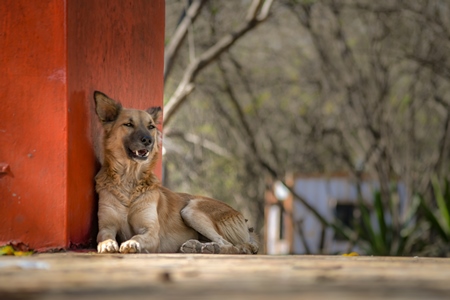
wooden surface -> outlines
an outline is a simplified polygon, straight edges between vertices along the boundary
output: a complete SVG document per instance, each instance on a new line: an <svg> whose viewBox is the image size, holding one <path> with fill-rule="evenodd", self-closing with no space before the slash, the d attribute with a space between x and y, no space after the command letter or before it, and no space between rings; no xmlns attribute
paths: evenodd
<svg viewBox="0 0 450 300"><path fill-rule="evenodd" d="M267 256L263 255L249 256L192 255L180 254L99 255L92 253L60 253L56 254L40 254L27 257L0 257L0 299L187 299L345 299L450 299L450 259L432 258L345 257L341 256Z"/></svg>

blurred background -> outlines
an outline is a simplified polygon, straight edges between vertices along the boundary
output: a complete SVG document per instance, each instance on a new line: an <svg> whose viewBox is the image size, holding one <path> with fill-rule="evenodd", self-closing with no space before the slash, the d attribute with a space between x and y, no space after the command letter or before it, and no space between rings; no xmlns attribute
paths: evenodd
<svg viewBox="0 0 450 300"><path fill-rule="evenodd" d="M260 236L264 253L275 254L301 253L310 254L328 254L356 252L369 255L450 256L450 191L448 183L450 147L450 2L446 0L278 0L274 1L166 0L166 30L163 184L174 190L206 195L225 201L243 213Z"/></svg>

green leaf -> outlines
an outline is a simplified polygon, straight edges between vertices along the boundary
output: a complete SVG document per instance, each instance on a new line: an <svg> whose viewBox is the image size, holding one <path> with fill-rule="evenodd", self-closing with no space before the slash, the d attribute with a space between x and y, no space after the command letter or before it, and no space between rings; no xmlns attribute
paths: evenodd
<svg viewBox="0 0 450 300"><path fill-rule="evenodd" d="M384 214L385 214L384 206L381 199L381 192L377 191L374 196L374 204L375 210L377 217L380 230L380 241L382 248L386 248L387 231L386 228L387 228Z"/></svg>
<svg viewBox="0 0 450 300"><path fill-rule="evenodd" d="M438 178L436 176L432 176L432 183L439 211L445 225L442 228L448 236L450 233L450 216L449 211L447 207L446 202L442 193Z"/></svg>
<svg viewBox="0 0 450 300"><path fill-rule="evenodd" d="M416 195L412 197L411 207L410 205L410 207L406 214L405 219L403 223L403 230L407 229L410 225L412 223L417 223L413 220L417 217L417 213L421 202L420 197L419 197Z"/></svg>
<svg viewBox="0 0 450 300"><path fill-rule="evenodd" d="M449 242L449 237L444 230L441 224L434 214L427 205L421 195L417 195L418 198L419 196L420 202L420 207L422 210L429 223L431 224L432 228L434 228L444 241Z"/></svg>
<svg viewBox="0 0 450 300"><path fill-rule="evenodd" d="M448 179L445 179L444 194L444 201L448 212L449 211L450 213L450 183Z"/></svg>
<svg viewBox="0 0 450 300"><path fill-rule="evenodd" d="M366 239L367 241L371 246L373 254L379 254L380 251L378 243L378 238L377 238L372 226L370 218L370 213L368 208L365 204L365 203L361 201L359 206L360 206L361 215L363 223L363 232L367 234Z"/></svg>

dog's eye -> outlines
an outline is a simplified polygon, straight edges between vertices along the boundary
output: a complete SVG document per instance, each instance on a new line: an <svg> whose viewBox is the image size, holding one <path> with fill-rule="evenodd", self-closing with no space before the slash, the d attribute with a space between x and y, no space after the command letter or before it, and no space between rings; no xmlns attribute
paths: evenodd
<svg viewBox="0 0 450 300"><path fill-rule="evenodd" d="M133 124L129 122L129 123L122 124L125 126L128 127L133 127Z"/></svg>
<svg viewBox="0 0 450 300"><path fill-rule="evenodd" d="M154 125L150 124L148 127L149 130L155 129L156 127Z"/></svg>

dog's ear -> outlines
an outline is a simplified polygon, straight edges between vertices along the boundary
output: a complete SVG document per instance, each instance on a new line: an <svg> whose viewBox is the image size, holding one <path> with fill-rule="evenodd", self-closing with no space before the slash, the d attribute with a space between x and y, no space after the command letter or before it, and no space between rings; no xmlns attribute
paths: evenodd
<svg viewBox="0 0 450 300"><path fill-rule="evenodd" d="M162 111L161 107L157 106L159 107L151 107L146 110L151 116L153 120L156 124L159 124L161 120Z"/></svg>
<svg viewBox="0 0 450 300"><path fill-rule="evenodd" d="M102 92L94 91L94 96L96 112L99 118L102 123L106 123L111 122L116 120L122 108L121 103L114 100L110 98Z"/></svg>

